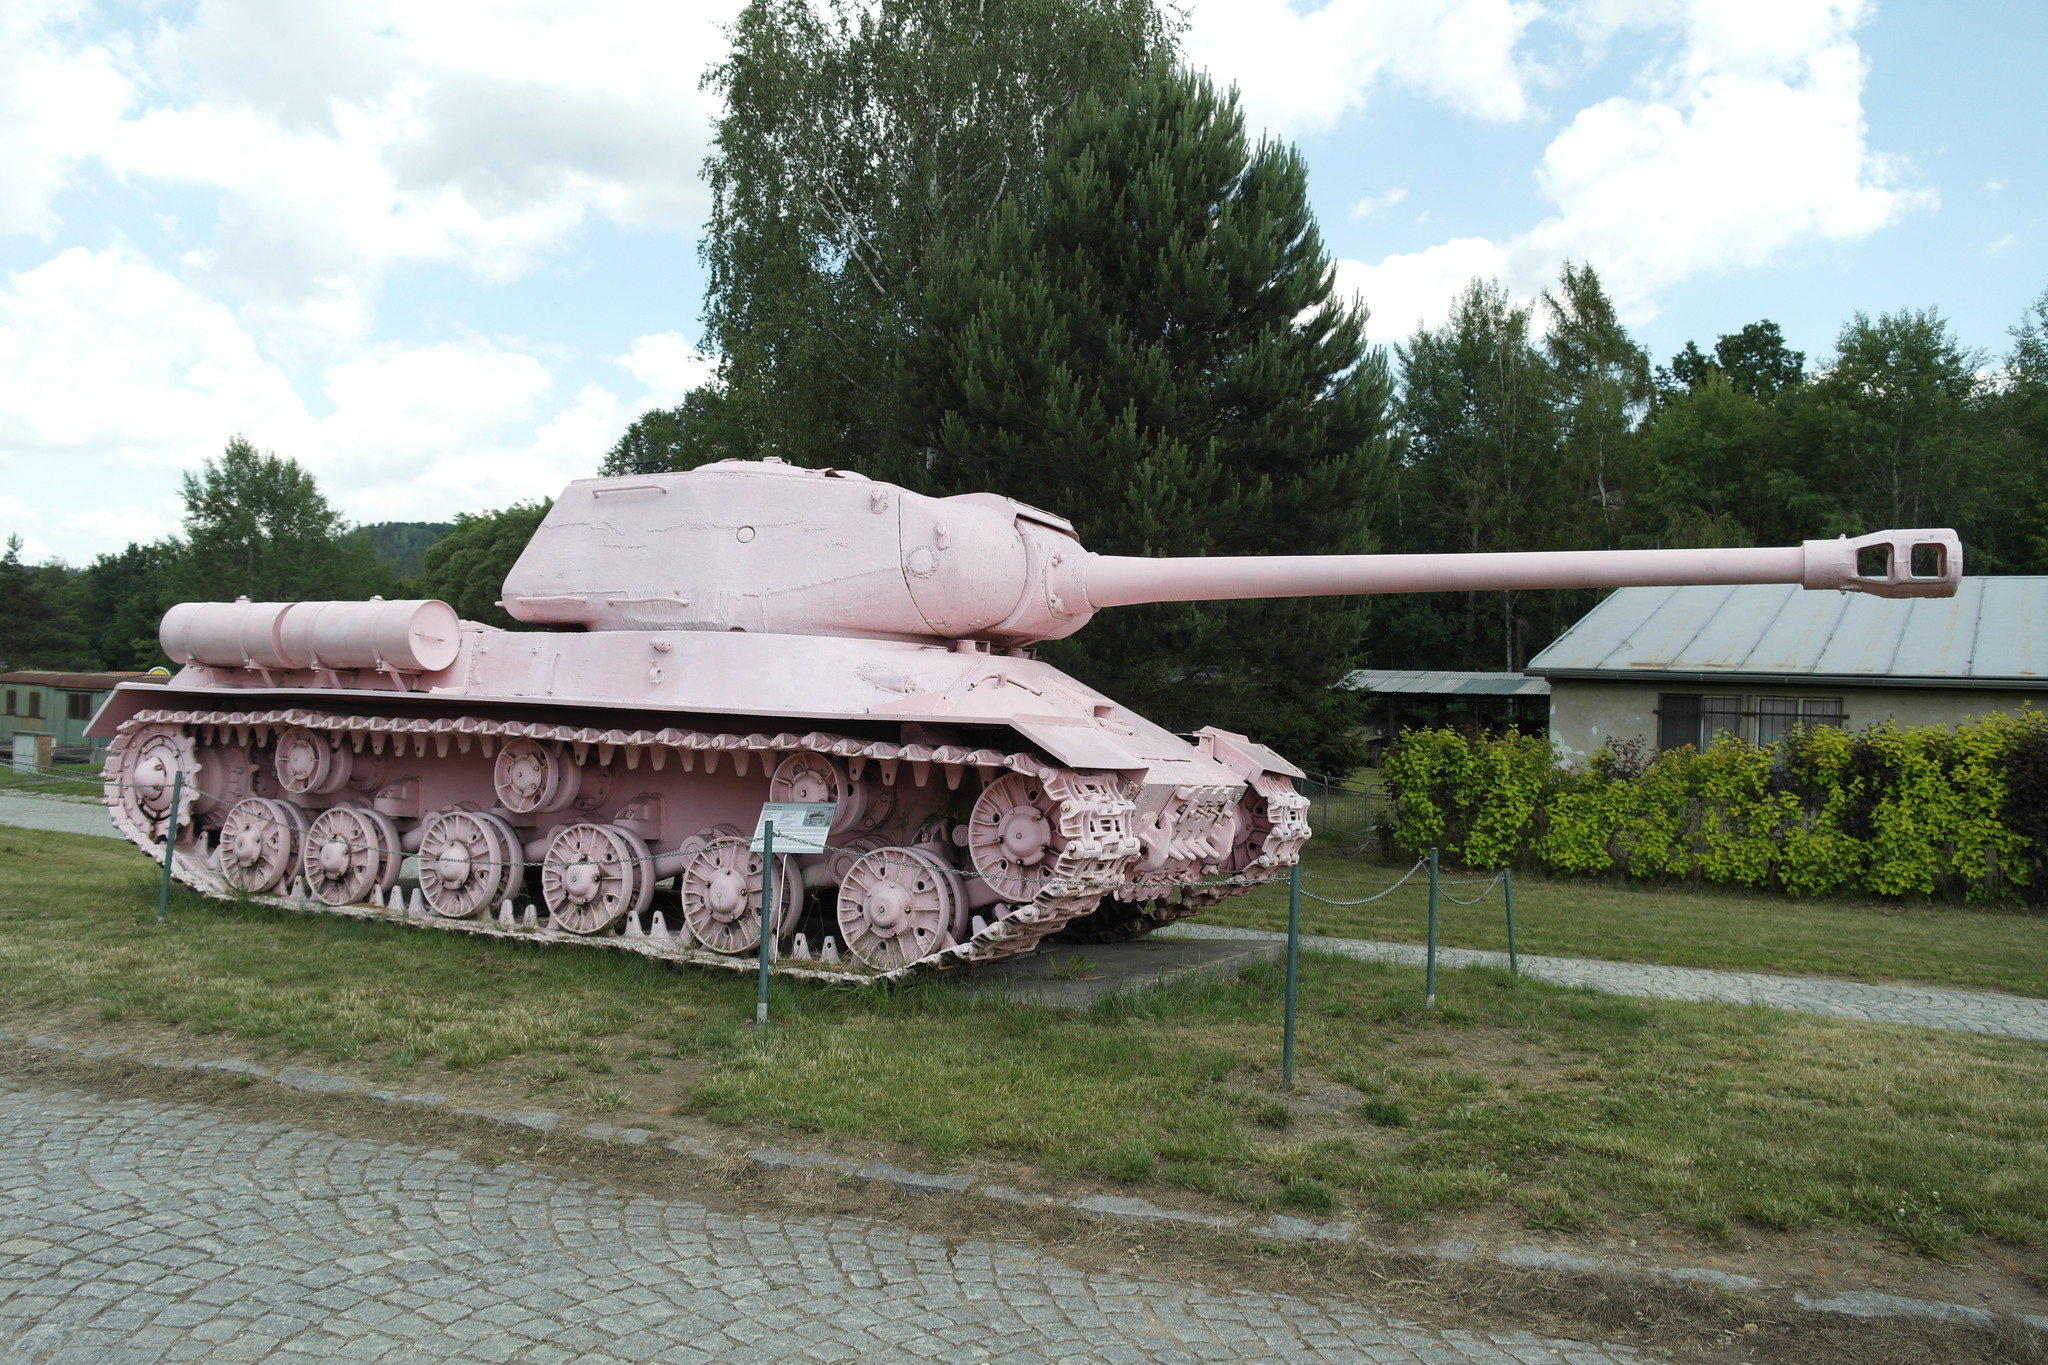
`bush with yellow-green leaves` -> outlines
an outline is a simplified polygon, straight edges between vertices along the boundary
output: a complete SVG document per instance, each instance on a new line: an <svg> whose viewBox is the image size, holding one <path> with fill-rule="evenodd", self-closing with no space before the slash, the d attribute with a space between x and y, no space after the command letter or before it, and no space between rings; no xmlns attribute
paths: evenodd
<svg viewBox="0 0 2048 1365"><path fill-rule="evenodd" d="M1853 734L1829 727L1802 727L1775 745L1758 746L1724 735L1703 752L1689 746L1648 755L1636 744L1604 748L1581 768L1555 764L1543 739L1514 733L1484 736L1444 728L1408 731L1389 749L1381 772L1390 800L1392 842L1407 853L1438 847L1452 860L1477 869L1534 864L1551 873L1704 881L1812 896L1849 891L1886 896L1959 896L1967 900L2040 899L2048 883L2048 719L2029 709L1950 727L1886 724Z"/></svg>

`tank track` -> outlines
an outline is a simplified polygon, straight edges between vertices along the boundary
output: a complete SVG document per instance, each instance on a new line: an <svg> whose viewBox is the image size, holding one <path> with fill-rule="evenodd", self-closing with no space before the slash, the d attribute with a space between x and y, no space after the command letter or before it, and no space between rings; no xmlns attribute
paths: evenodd
<svg viewBox="0 0 2048 1365"><path fill-rule="evenodd" d="M617 750L726 753L740 756L809 751L888 764L973 766L985 775L1015 771L1037 779L1057 800L1065 845L1027 904L989 907L998 915L991 923L977 918L971 936L893 969L775 954L770 968L778 974L825 980L879 980L970 967L1029 952L1124 884L1141 846L1128 827L1134 806L1128 785L1113 773L1086 773L1057 767L1032 754L872 741L825 733L710 733L670 728L632 731L467 717L415 718L332 714L306 710L224 711L153 709L139 712L121 726L106 756L105 800L118 830L160 862L167 815L150 818L126 797L131 747L140 738L162 745L169 726L177 755L195 767L202 744L246 745L282 730L298 728L345 733L358 751L446 755L453 744L466 753L479 737L536 739L591 746L607 762ZM628 915L612 933L580 934L557 930L529 904L520 912L507 900L492 914L450 919L428 911L416 890L409 904L395 885L386 899L336 906L314 899L295 878L289 894L245 897L265 905L496 937L609 947L663 960L735 970L755 970L756 956L723 954L695 945L656 909L646 916ZM1243 875L1182 892L1200 902L1158 920L1161 924L1271 879L1268 869L1291 861L1308 831L1282 802L1255 865ZM200 857L186 856L173 864L178 880L215 899L243 897ZM200 802L221 799L188 787L176 819L196 835Z"/></svg>

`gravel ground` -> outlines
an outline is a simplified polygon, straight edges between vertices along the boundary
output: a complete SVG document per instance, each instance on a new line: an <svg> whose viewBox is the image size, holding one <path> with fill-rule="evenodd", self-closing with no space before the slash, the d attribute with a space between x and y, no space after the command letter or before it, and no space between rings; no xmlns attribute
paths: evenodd
<svg viewBox="0 0 2048 1365"><path fill-rule="evenodd" d="M1840 980L1523 954L1519 955L1519 971L1531 978L1621 995L1683 1001L1758 1005L1819 1015L1991 1034L2031 1040L2048 1040L2048 1001L1989 992L1921 986L1876 985ZM1357 959L1423 966L1423 946L1304 935L1304 947ZM1168 936L1284 940L1283 934L1182 922L1165 931ZM1438 948L1439 967L1508 966L1506 953Z"/></svg>

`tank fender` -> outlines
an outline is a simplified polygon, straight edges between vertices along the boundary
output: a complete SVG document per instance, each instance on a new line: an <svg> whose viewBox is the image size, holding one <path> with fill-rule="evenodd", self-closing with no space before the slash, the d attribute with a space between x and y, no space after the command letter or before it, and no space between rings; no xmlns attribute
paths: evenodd
<svg viewBox="0 0 2048 1365"><path fill-rule="evenodd" d="M1209 726L1195 732L1198 748L1205 754L1224 764L1240 777L1248 780L1262 773L1271 772L1297 779L1307 776L1303 771L1273 750L1242 735Z"/></svg>

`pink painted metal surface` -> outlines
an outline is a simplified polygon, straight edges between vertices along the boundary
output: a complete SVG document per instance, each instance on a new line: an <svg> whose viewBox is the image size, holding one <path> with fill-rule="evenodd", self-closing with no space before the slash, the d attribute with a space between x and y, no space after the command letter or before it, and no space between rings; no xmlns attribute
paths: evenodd
<svg viewBox="0 0 2048 1365"><path fill-rule="evenodd" d="M91 727L112 739L106 789L118 825L153 853L175 821L182 876L217 894L255 894L346 913L386 913L409 892L420 922L484 933L534 933L725 966L747 964L758 943L763 868L742 839L764 799L837 801L830 853L787 859L774 921L783 971L888 975L1027 952L1050 933L1138 933L1282 874L1308 835L1292 763L1244 737L1210 729L1185 740L1031 656L1031 644L1068 635L1105 607L1161 600L1672 583L1785 582L1896 595L1953 593L1962 553L1950 531L1902 531L1791 548L1515 555L1134 559L1088 553L1061 519L989 493L934 499L852 474L765 462L719 463L684 474L576 482L565 490L503 586L507 611L553 630L503 631L461 621L441 602L179 604L163 620L163 647L184 666L168 686L118 689ZM168 801L174 773L187 779L178 811Z"/></svg>

